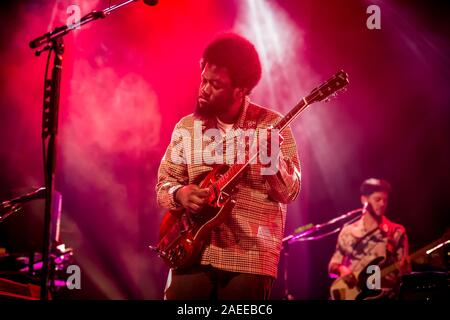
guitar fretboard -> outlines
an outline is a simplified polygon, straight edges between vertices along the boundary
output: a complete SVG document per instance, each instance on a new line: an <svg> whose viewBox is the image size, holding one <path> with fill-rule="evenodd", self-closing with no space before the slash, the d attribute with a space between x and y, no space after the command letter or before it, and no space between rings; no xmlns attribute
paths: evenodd
<svg viewBox="0 0 450 320"><path fill-rule="evenodd" d="M219 192L223 191L224 188L230 184L249 163L250 162L247 162L243 164L235 164L230 167L219 179L216 183L215 186L216 190Z"/></svg>

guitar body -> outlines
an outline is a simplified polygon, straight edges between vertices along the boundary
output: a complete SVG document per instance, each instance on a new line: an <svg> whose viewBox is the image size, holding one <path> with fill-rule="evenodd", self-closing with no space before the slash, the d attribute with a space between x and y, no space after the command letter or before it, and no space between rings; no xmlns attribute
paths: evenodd
<svg viewBox="0 0 450 320"><path fill-rule="evenodd" d="M351 287L342 279L344 278L337 278L332 284L330 290L330 296L332 300L358 300L358 297L361 292L361 290L359 286L358 285Z"/></svg>
<svg viewBox="0 0 450 320"><path fill-rule="evenodd" d="M370 275L367 271L369 266L374 265L378 265L386 258L382 257L377 257L369 263L369 265L361 271L357 276L358 282L356 286L350 287L345 280L341 277L336 279L332 284L330 288L330 296L332 300L364 300L375 299L378 297L382 296L382 290L367 289L367 279Z"/></svg>
<svg viewBox="0 0 450 320"><path fill-rule="evenodd" d="M192 213L188 210L184 209L180 211L168 211L164 216L160 228L159 242L157 248L158 253L165 262L173 269L182 269L190 266L197 262L212 229L223 222L236 204L230 193L222 192L215 196L211 197L209 203L197 213ZM199 188L207 188L223 175L229 167L225 165L221 165L214 168L199 184Z"/></svg>

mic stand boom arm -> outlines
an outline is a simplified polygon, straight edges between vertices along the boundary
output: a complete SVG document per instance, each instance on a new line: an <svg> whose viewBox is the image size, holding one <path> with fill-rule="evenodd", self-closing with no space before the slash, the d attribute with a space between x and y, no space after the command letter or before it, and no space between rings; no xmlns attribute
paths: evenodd
<svg viewBox="0 0 450 320"><path fill-rule="evenodd" d="M289 293L288 284L288 267L289 245L294 242L320 239L335 233L339 231L343 227L338 227L331 231L321 235L313 236L312 235L322 230L326 227L332 225L345 219L351 218L347 223L355 220L361 217L366 208L356 209L348 212L338 217L332 219L325 223L316 225L310 224L297 228L295 233L287 236L282 240L284 256L283 273L284 299L288 300L292 300L294 299L293 295Z"/></svg>
<svg viewBox="0 0 450 320"><path fill-rule="evenodd" d="M108 15L113 11L129 4L137 0L128 0L124 2L107 8L101 11L93 11L82 17L79 22L73 24L60 26L55 28L54 30L34 39L29 43L30 48L34 49L45 44L47 45L41 50L36 50L36 55L39 56L42 52L51 48L54 40L62 37L71 31L77 29L83 25L100 18L104 18Z"/></svg>
<svg viewBox="0 0 450 320"><path fill-rule="evenodd" d="M365 208L359 208L361 209L356 209L348 212L338 217L332 219L322 224L312 225L300 232L295 234L292 234L284 238L283 241L284 242L292 243L297 241L314 240L319 239L337 232L342 228L339 227L330 232L325 233L327 234L317 236L310 236L313 234L318 232L322 230L326 227L334 224L348 218L352 217L351 221L358 219L362 214ZM309 236L308 239L304 237ZM351 216L355 215L355 217Z"/></svg>
<svg viewBox="0 0 450 320"><path fill-rule="evenodd" d="M45 196L45 188L39 188L34 191L18 197L9 200L3 201L0 205L0 210L6 210L8 211L4 214L0 216L0 223L4 221L7 217L21 210L20 204L25 203L32 200L39 199L43 199Z"/></svg>

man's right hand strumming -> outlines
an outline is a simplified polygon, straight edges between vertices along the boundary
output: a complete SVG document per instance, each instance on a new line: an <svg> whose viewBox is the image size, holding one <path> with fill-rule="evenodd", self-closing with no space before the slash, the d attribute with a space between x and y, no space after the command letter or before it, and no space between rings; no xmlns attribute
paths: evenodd
<svg viewBox="0 0 450 320"><path fill-rule="evenodd" d="M200 211L204 206L207 202L209 191L208 193L208 189L202 189L196 185L192 184L181 187L176 192L175 197L176 201L180 204L185 208L190 210L195 213Z"/></svg>
<svg viewBox="0 0 450 320"><path fill-rule="evenodd" d="M351 288L357 285L358 282L353 272L347 267L343 265L340 265L338 270L339 270L340 277L347 283L350 288Z"/></svg>

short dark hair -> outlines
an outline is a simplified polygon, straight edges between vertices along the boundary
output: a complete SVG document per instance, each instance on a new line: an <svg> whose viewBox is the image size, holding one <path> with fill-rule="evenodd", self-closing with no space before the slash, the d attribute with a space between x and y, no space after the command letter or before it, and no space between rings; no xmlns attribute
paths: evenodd
<svg viewBox="0 0 450 320"><path fill-rule="evenodd" d="M364 196L370 196L372 193L377 192L383 191L389 194L391 193L391 186L389 182L385 180L381 179L372 178L365 180L361 185L360 190L360 194Z"/></svg>
<svg viewBox="0 0 450 320"><path fill-rule="evenodd" d="M215 39L205 48L201 61L201 69L203 70L206 64L206 63L216 65L216 66L226 68L230 75L232 82L235 87L244 88L248 90L248 94L254 88L261 78L261 63L257 52L253 44L247 39L235 33L227 32L220 35Z"/></svg>

